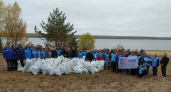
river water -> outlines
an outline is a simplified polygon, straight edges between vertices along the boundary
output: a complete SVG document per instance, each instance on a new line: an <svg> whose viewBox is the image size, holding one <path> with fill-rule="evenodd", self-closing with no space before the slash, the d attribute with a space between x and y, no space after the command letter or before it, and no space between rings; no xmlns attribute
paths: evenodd
<svg viewBox="0 0 171 92"><path fill-rule="evenodd" d="M115 47L120 44L126 49L137 49L141 50L139 49L152 50L171 50L171 40L151 40L147 39L149 40L145 39L95 39L95 48L97 49L108 48L110 49ZM30 40L33 44L37 45L36 44L44 45L44 41L45 42L47 41L40 38L29 38L28 42L29 41L30 43Z"/></svg>

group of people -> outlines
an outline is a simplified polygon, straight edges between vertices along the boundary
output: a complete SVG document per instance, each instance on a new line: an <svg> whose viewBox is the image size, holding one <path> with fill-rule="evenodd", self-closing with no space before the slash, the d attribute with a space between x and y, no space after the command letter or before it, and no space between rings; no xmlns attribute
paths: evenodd
<svg viewBox="0 0 171 92"><path fill-rule="evenodd" d="M163 77L165 80L166 76L166 67L169 61L169 58L168 58L166 53L164 53L164 55L160 61L159 63L159 58L156 53L153 58L149 55L147 55L143 49L139 52L138 50L132 51L131 52L129 48L126 52L124 49L120 50L110 49L112 50L106 49L92 50L88 50L88 51L85 49L81 50L81 49L77 52L73 46L72 49L70 47L66 48L60 47L54 47L52 50L47 44L43 49L43 46L39 45L34 46L32 43L29 47L29 45L26 45L24 49L19 43L17 48L13 45L10 45L10 42L8 42L7 41L6 46L3 50L3 56L7 62L7 69L8 71L12 71L17 69L17 61L20 60L22 66L24 66L24 60L34 58L39 58L43 59L48 58L56 58L62 55L67 58L73 58L77 57L79 58L83 58L88 62L99 60L98 61L104 60L105 62L104 67L110 69L108 70L112 69L113 72L117 73L126 74L130 74L133 76L138 76L141 78L146 75L148 75L149 67L152 66L153 68L153 76L157 76L157 70L160 62ZM138 57L138 68L136 69L119 69L118 64L120 56L121 57Z"/></svg>

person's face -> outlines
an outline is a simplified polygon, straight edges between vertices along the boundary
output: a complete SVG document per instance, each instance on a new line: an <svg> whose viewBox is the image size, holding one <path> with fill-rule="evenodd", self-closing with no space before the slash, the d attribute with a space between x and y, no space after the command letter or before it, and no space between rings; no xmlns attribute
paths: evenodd
<svg viewBox="0 0 171 92"><path fill-rule="evenodd" d="M32 48L33 51L35 48Z"/></svg>
<svg viewBox="0 0 171 92"><path fill-rule="evenodd" d="M56 48L57 47L54 47L54 51Z"/></svg>
<svg viewBox="0 0 171 92"><path fill-rule="evenodd" d="M100 57L100 54L98 54L98 57Z"/></svg>
<svg viewBox="0 0 171 92"><path fill-rule="evenodd" d="M113 52L114 53L116 53L115 49Z"/></svg>
<svg viewBox="0 0 171 92"><path fill-rule="evenodd" d="M70 51L70 48L68 48L68 51Z"/></svg>
<svg viewBox="0 0 171 92"><path fill-rule="evenodd" d="M75 47L72 47L73 50L75 50Z"/></svg>
<svg viewBox="0 0 171 92"><path fill-rule="evenodd" d="M106 61L109 61L109 58L107 58Z"/></svg>
<svg viewBox="0 0 171 92"><path fill-rule="evenodd" d="M14 45L13 47L12 45L12 49L15 49Z"/></svg>
<svg viewBox="0 0 171 92"><path fill-rule="evenodd" d="M121 51L120 51L117 53L121 54Z"/></svg>
<svg viewBox="0 0 171 92"><path fill-rule="evenodd" d="M132 52L132 56L133 55L136 53Z"/></svg>
<svg viewBox="0 0 171 92"><path fill-rule="evenodd" d="M168 54L164 53L164 57L168 56L166 55Z"/></svg>
<svg viewBox="0 0 171 92"><path fill-rule="evenodd" d="M143 53L145 53L145 50L143 50Z"/></svg>
<svg viewBox="0 0 171 92"><path fill-rule="evenodd" d="M157 54L155 54L154 57L157 57Z"/></svg>
<svg viewBox="0 0 171 92"><path fill-rule="evenodd" d="M10 47L10 44L7 44L8 47Z"/></svg>
<svg viewBox="0 0 171 92"><path fill-rule="evenodd" d="M56 48L59 49L59 47Z"/></svg>
<svg viewBox="0 0 171 92"><path fill-rule="evenodd" d="M128 50L127 53L128 54L129 54Z"/></svg>

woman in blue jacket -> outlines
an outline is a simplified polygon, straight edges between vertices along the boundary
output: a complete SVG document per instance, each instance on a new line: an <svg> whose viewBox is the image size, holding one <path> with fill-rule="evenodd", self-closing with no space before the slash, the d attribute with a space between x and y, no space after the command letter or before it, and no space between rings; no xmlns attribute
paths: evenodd
<svg viewBox="0 0 171 92"><path fill-rule="evenodd" d="M158 59L157 55L156 53L152 59L152 63L153 71L153 76L155 76L156 78L157 74L157 68L159 65L159 57Z"/></svg>
<svg viewBox="0 0 171 92"><path fill-rule="evenodd" d="M148 75L150 64L151 66L152 60L152 59L150 55L147 56L149 57L145 57L144 60L147 67L147 71L146 75Z"/></svg>
<svg viewBox="0 0 171 92"><path fill-rule="evenodd" d="M45 51L41 45L39 52L40 53L40 57L41 59L45 59Z"/></svg>
<svg viewBox="0 0 171 92"><path fill-rule="evenodd" d="M116 58L115 60L116 55L116 51L114 50L112 54L111 52L111 67L113 72L116 72Z"/></svg>
<svg viewBox="0 0 171 92"><path fill-rule="evenodd" d="M24 51L25 61L27 59L31 59L31 51L29 47L28 46L27 44Z"/></svg>
<svg viewBox="0 0 171 92"><path fill-rule="evenodd" d="M38 52L34 47L32 48L31 57L34 58L38 58Z"/></svg>

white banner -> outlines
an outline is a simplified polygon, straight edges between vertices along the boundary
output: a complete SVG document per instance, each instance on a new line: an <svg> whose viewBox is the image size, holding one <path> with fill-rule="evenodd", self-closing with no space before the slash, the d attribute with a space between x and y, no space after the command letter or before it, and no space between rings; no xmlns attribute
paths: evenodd
<svg viewBox="0 0 171 92"><path fill-rule="evenodd" d="M120 69L137 69L138 67L138 57L134 56L135 57L121 57L119 58L118 67Z"/></svg>

